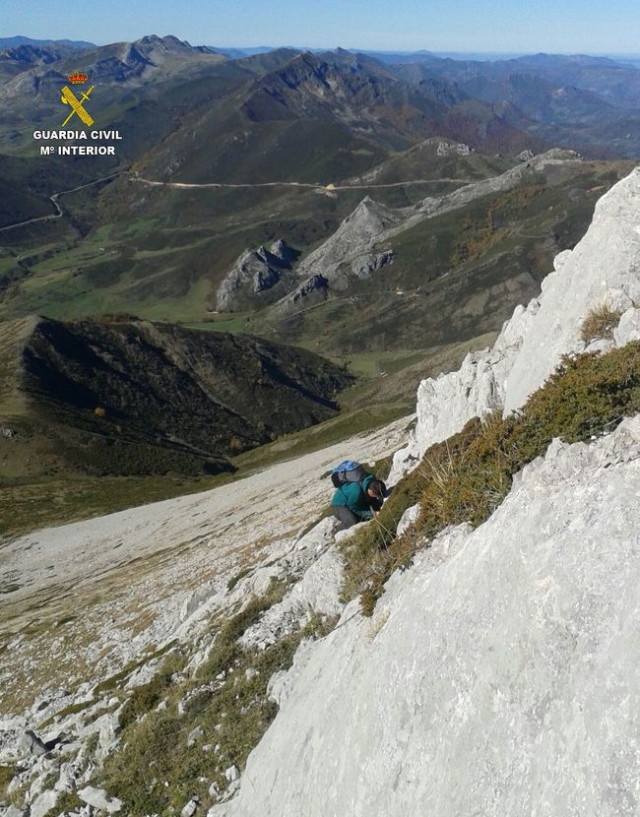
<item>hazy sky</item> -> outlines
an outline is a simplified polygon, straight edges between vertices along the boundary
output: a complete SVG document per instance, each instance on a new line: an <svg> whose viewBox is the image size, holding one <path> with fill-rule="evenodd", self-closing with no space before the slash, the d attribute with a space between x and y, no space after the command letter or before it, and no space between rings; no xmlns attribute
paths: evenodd
<svg viewBox="0 0 640 817"><path fill-rule="evenodd" d="M640 53L640 0L441 0L228 0L191 0L181 3L165 0L106 0L77 4L54 3L49 0L0 0L0 36L23 35L38 39L67 39L86 40L100 44L135 39L146 34L173 34L195 45L241 46L283 45L394 50L475 51L479 52Z"/></svg>

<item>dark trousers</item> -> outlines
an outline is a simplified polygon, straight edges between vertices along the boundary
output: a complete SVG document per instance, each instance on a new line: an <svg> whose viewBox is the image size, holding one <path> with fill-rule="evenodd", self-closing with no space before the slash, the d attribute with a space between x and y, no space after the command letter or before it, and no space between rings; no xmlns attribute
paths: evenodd
<svg viewBox="0 0 640 817"><path fill-rule="evenodd" d="M345 506L332 506L333 515L342 523L344 529L349 528L361 521L350 509Z"/></svg>

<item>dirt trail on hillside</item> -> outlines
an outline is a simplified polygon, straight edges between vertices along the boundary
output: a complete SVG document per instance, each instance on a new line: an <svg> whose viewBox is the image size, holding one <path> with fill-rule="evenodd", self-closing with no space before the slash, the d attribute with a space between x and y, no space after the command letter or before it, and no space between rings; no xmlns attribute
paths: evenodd
<svg viewBox="0 0 640 817"><path fill-rule="evenodd" d="M30 702L47 687L101 678L172 638L194 606L194 593L208 584L223 589L236 574L263 560L286 539L292 540L318 517L333 495L330 480L321 476L343 458L372 461L397 449L404 441L408 417L375 432L354 437L350 441L273 466L244 479L203 493L169 500L70 525L37 531L0 547L0 586L13 589L0 597L0 636L5 646L0 674L0 712ZM29 668L29 681L24 683L24 670Z"/></svg>
<svg viewBox="0 0 640 817"><path fill-rule="evenodd" d="M304 188L328 192L348 190L361 190L402 187L439 183L459 183L470 184L472 179L452 178L417 179L391 183L334 184L310 183L287 181L256 183L202 183L166 182L150 180L135 175L129 180L151 186L168 187L176 189L219 188L230 189L253 188L288 187Z"/></svg>

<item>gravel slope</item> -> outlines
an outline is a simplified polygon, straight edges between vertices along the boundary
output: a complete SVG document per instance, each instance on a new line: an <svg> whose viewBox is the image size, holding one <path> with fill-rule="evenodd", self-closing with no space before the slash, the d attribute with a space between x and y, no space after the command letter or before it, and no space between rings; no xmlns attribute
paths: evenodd
<svg viewBox="0 0 640 817"><path fill-rule="evenodd" d="M404 442L407 417L380 430L288 462L278 464L245 479L201 494L173 499L66 526L41 530L4 545L0 551L0 584L18 586L0 599L0 634L8 648L4 651L0 679L0 712L16 711L62 686L72 688L82 682L101 678L176 636L192 634L215 605L216 595L238 572L282 550L283 540L292 539L321 513L332 495L332 485L320 476L345 457L371 461L392 452Z"/></svg>

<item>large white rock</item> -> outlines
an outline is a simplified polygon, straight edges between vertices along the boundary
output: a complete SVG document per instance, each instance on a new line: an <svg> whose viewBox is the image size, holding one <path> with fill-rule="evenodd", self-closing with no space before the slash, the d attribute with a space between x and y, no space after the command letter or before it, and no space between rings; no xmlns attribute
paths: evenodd
<svg viewBox="0 0 640 817"><path fill-rule="evenodd" d="M29 813L31 817L43 817L54 808L58 798L58 792L51 790L47 790L38 795L34 802L31 805Z"/></svg>
<svg viewBox="0 0 640 817"><path fill-rule="evenodd" d="M462 429L468 420L498 409L508 413L521 407L532 393L540 387L561 361L562 355L584 351L585 345L581 338L582 322L591 309L604 304L625 314L616 338L617 346L638 337L638 317L634 306L640 306L640 167L617 184L597 203L590 228L573 251L565 251L555 258L554 271L543 280L541 295L526 307L518 306L491 349L469 354L458 371L421 382L417 396L417 424L407 446L395 454L389 482L394 483L416 464L428 448Z"/></svg>
<svg viewBox="0 0 640 817"><path fill-rule="evenodd" d="M395 453L388 481L392 485L405 473L417 464L426 450L434 444L444 440L461 430L472 417L482 417L493 411L502 410L505 397L506 381L525 338L528 334L539 309L538 300L533 299L526 309L521 305L516 308L510 321L506 322L492 348L468 354L458 371L423 380L420 384L417 392L416 425L407 445Z"/></svg>
<svg viewBox="0 0 640 817"><path fill-rule="evenodd" d="M211 817L338 817L373 814L389 817L424 814L442 817L521 817L526 814L548 817L624 817L638 814L640 746L640 488L640 419L634 419L592 446L554 443L546 457L528 465L499 509L479 529L446 531L431 550L422 551L412 569L393 576L372 621L345 611L341 626L316 646L285 697L276 720L249 760L239 796L231 803L212 808Z"/></svg>
<svg viewBox="0 0 640 817"><path fill-rule="evenodd" d="M585 236L565 259L561 269L550 274L543 282L539 310L527 333L507 379L504 408L507 412L520 407L554 370L563 354L583 349L580 333L583 317L596 305L607 303L613 308L640 305L640 167L602 196L596 205L592 223Z"/></svg>
<svg viewBox="0 0 640 817"><path fill-rule="evenodd" d="M105 791L92 786L88 786L78 791L78 796L85 802L99 811L111 814L116 813L122 809L122 802L117 798L109 798Z"/></svg>

